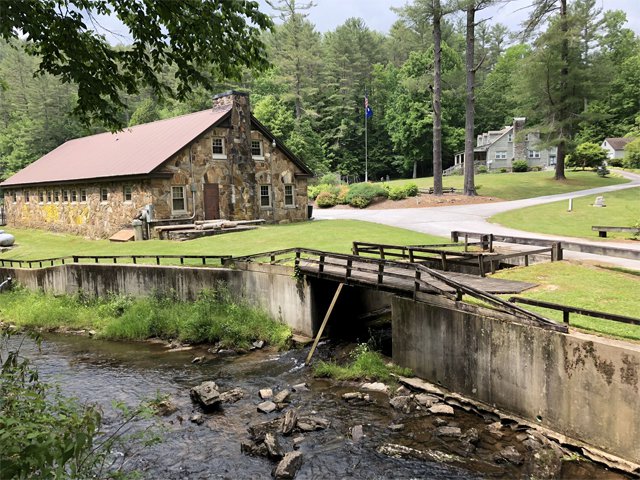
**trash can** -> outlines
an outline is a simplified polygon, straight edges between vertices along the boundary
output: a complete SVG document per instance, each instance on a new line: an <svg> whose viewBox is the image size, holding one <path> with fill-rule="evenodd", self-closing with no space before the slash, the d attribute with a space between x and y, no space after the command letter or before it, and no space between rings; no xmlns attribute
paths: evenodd
<svg viewBox="0 0 640 480"><path fill-rule="evenodd" d="M307 210L308 219L311 219L313 214L313 205L308 205Z"/></svg>
<svg viewBox="0 0 640 480"><path fill-rule="evenodd" d="M143 239L143 227L142 229L143 222L140 220L136 219L132 221L132 226L134 230L135 240L136 241L142 241Z"/></svg>

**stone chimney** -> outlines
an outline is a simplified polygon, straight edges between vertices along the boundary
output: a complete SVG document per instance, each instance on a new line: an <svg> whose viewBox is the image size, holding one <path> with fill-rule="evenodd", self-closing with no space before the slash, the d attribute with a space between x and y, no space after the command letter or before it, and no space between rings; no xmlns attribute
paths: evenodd
<svg viewBox="0 0 640 480"><path fill-rule="evenodd" d="M225 185L220 185L227 191L220 195L227 201L230 220L250 220L259 218L259 211L255 164L251 152L251 115L249 97L247 93L235 91L229 91L213 97L213 110L231 105L231 115L229 119L229 126L225 141L227 158L229 163L228 174L224 180Z"/></svg>
<svg viewBox="0 0 640 480"><path fill-rule="evenodd" d="M513 160L526 160L526 147L524 135L522 131L525 125L526 119L525 117L515 117L513 123Z"/></svg>

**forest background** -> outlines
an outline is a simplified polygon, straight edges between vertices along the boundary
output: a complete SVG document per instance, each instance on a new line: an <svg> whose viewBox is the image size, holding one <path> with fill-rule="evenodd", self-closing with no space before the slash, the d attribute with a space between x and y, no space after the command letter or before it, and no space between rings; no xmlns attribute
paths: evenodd
<svg viewBox="0 0 640 480"><path fill-rule="evenodd" d="M365 91L374 115L368 119L368 178L422 176L432 175L432 128L433 42L428 1L416 0L394 11L399 17L386 34L371 30L361 18L350 18L333 30L320 34L307 15L314 6L282 0L275 6L280 10L274 29L263 33L271 67L265 71L246 70L239 82L222 82L209 89L197 88L185 99L158 98L150 88L132 96L122 92L126 107L121 113L121 124L130 126L210 108L212 95L232 88L250 91L254 115L317 173L336 172L360 180L364 179ZM560 85L560 48L553 15L533 28L514 31L492 20L477 23L475 31L475 63L476 73L475 134L510 126L514 116L527 116L528 126L538 125L545 141L545 129L553 120L559 91L569 92L561 108L569 109L568 150L583 142L600 143L604 138L640 134L640 39L628 25L624 11L603 11L594 0L570 0L563 37L568 39L568 84ZM71 114L77 100L77 88L50 75L35 75L39 60L25 52L25 43L19 39L0 43L0 179L4 179L70 139L107 130L105 124L86 125ZM442 156L444 169L453 163L454 154L464 149L465 128L465 35L464 12L456 9L456 2L443 2L442 41ZM160 75L171 86L176 71L167 65ZM551 132L546 141L553 144Z"/></svg>

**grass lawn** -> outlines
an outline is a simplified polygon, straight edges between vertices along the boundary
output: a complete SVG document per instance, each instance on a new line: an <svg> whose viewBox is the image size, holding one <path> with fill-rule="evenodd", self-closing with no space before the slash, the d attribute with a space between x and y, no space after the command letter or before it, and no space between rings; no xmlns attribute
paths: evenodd
<svg viewBox="0 0 640 480"><path fill-rule="evenodd" d="M449 240L394 227L354 220L325 220L264 227L250 231L213 236L184 242L152 240L143 242L114 243L107 240L89 240L78 236L33 230L6 228L7 232L15 235L17 247L0 255L0 258L23 259L37 259L75 255L128 255L132 254L185 255L232 255L236 256L295 247L303 247L350 254L353 241L408 245L415 244L441 243Z"/></svg>
<svg viewBox="0 0 640 480"><path fill-rule="evenodd" d="M501 271L492 276L499 278L537 283L539 286L524 292L518 296L593 310L640 318L640 306L638 302L640 289L640 275L636 275L592 266L578 265L567 262L554 262L534 265L526 268L522 267ZM631 339L640 340L640 326L581 316L570 314L570 325L595 333ZM523 305L524 308L536 311L547 317L562 322L562 312Z"/></svg>
<svg viewBox="0 0 640 480"><path fill-rule="evenodd" d="M596 195L573 199L573 211L568 212L568 202L564 201L547 204L501 213L491 218L491 222L518 229L535 232L593 239L598 239L598 232L590 230L592 226L622 226L631 227L640 222L640 187L603 194L607 207L599 208L589 206L594 202ZM608 238L619 239L632 237L629 233L613 233L608 233Z"/></svg>
<svg viewBox="0 0 640 480"><path fill-rule="evenodd" d="M512 173L479 174L475 176L476 189L479 195L496 197L506 200L512 200L557 194L629 182L625 178L613 174L609 177L603 178L590 171L566 171L567 181L557 181L553 179L554 172L549 171L540 172ZM424 178L396 180L387 182L392 185L402 185L408 183L415 183L421 188L433 187L433 177ZM444 187L463 188L463 175L444 177L443 182Z"/></svg>

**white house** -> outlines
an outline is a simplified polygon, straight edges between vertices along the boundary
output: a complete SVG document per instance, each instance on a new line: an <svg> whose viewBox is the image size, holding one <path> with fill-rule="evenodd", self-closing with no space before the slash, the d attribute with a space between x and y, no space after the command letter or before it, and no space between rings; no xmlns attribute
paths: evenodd
<svg viewBox="0 0 640 480"><path fill-rule="evenodd" d="M606 150L610 159L618 159L624 157L624 147L629 143L634 140L634 138L626 137L613 137L611 138L607 138L602 142L601 147Z"/></svg>
<svg viewBox="0 0 640 480"><path fill-rule="evenodd" d="M511 170L513 160L526 160L529 168L534 167L545 168L556 164L557 154L557 147L543 148L540 144L540 136L538 132L522 133L527 119L523 117L515 117L512 125L504 127L500 130L491 131L478 135L476 148L474 150L474 160L477 164L484 165L490 170L505 168ZM462 166L464 162L464 152L456 153L454 166Z"/></svg>

